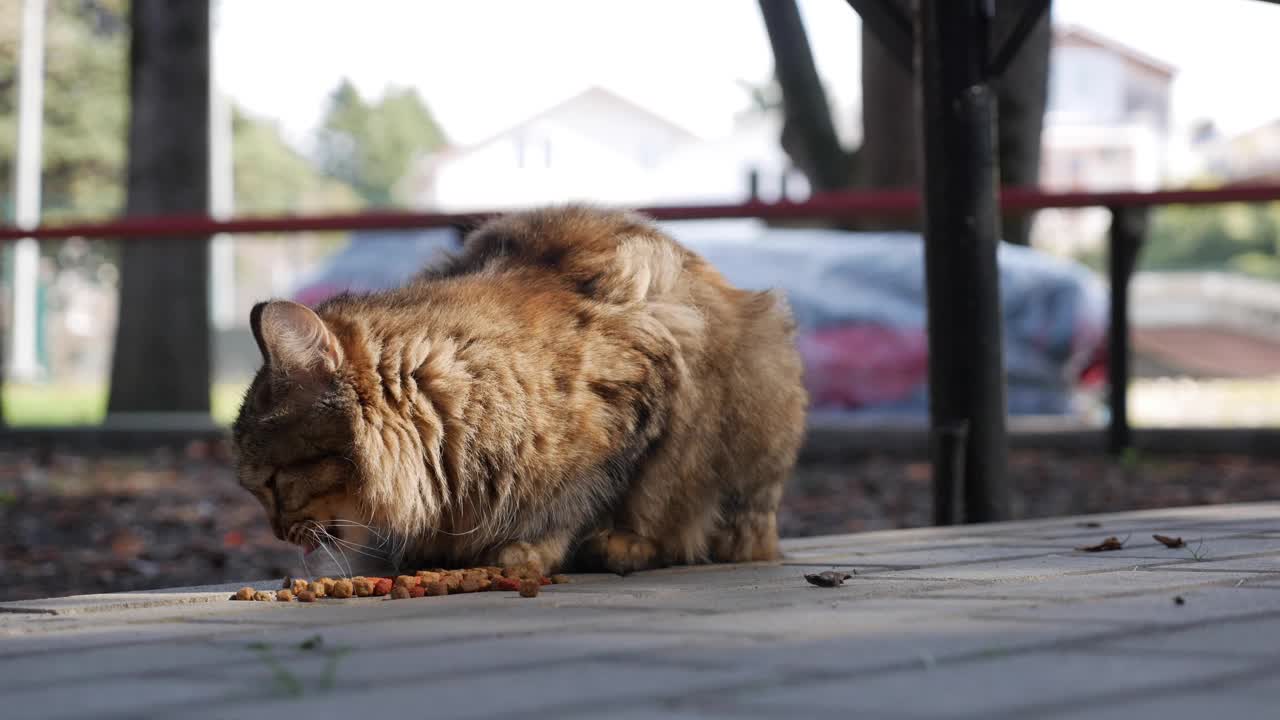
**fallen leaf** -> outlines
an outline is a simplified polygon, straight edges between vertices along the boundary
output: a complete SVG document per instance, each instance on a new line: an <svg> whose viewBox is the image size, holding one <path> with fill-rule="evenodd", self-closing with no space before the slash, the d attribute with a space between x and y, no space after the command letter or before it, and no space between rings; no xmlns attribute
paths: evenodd
<svg viewBox="0 0 1280 720"><path fill-rule="evenodd" d="M1077 550L1087 552L1098 552L1120 550L1123 548L1124 543L1114 536L1107 538L1099 544L1088 546L1078 547Z"/></svg>
<svg viewBox="0 0 1280 720"><path fill-rule="evenodd" d="M1152 538L1169 548L1181 548L1185 547L1185 543L1181 537L1175 538L1158 534L1154 534Z"/></svg>
<svg viewBox="0 0 1280 720"><path fill-rule="evenodd" d="M852 574L842 572L830 571L825 571L818 574L805 574L804 577L810 584L821 587L834 587L842 585L844 581L851 578Z"/></svg>

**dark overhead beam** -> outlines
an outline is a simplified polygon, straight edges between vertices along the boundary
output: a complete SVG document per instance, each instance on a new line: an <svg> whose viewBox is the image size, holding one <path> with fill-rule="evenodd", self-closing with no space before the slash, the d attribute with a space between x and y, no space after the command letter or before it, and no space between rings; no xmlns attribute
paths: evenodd
<svg viewBox="0 0 1280 720"><path fill-rule="evenodd" d="M913 71L913 34L911 18L899 3L894 0L848 0L849 5L858 13L862 21L897 62L909 72Z"/></svg>
<svg viewBox="0 0 1280 720"><path fill-rule="evenodd" d="M1046 15L1050 5L1050 0L1030 0L1023 9L1015 25L999 47L989 66L988 76L994 78L1001 76L1024 45L1029 35L1042 18Z"/></svg>

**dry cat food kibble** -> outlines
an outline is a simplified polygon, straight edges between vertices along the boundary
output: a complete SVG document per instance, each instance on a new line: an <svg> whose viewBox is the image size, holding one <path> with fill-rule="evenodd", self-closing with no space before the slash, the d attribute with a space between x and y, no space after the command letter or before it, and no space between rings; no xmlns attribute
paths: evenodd
<svg viewBox="0 0 1280 720"><path fill-rule="evenodd" d="M335 580L331 589L326 591L328 595L338 599L345 599L353 597L354 593L353 581L346 579Z"/></svg>
<svg viewBox="0 0 1280 720"><path fill-rule="evenodd" d="M538 580L530 579L525 579L520 581L519 588L519 593L521 597L529 598L533 598L539 595L541 584Z"/></svg>
<svg viewBox="0 0 1280 720"><path fill-rule="evenodd" d="M418 571L412 575L403 574L395 577L370 577L360 576L336 579L324 577L309 581L301 578L285 578L282 589L272 592L258 591L251 587L242 588L229 599L242 601L315 602L321 598L339 599L385 597L392 599L406 599L494 591L516 592L525 597L536 597L543 585L569 583L570 579L564 575L544 576L537 567L528 564L509 568L483 567L452 570L435 569Z"/></svg>

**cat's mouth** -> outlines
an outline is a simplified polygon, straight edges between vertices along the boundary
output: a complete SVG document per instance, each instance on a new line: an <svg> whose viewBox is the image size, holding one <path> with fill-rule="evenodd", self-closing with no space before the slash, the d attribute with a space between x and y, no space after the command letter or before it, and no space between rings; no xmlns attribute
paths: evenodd
<svg viewBox="0 0 1280 720"><path fill-rule="evenodd" d="M329 522L321 522L309 519L294 524L287 535L288 541L302 548L304 555L308 556L322 547L322 540L330 538L341 543L343 539L342 528L337 523Z"/></svg>

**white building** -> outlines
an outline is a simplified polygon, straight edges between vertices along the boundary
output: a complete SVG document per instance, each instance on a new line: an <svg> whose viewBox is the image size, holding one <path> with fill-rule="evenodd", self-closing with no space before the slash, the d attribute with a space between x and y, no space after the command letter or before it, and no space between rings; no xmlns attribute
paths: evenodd
<svg viewBox="0 0 1280 720"><path fill-rule="evenodd" d="M1171 93L1175 67L1079 26L1055 29L1050 67L1049 95L1042 140L1041 187L1055 191L1086 191L1157 190L1169 173ZM1039 212L1033 235L1034 244L1057 252L1070 253L1098 244L1108 228L1109 214L1104 210L1050 210Z"/></svg>
<svg viewBox="0 0 1280 720"><path fill-rule="evenodd" d="M422 159L408 178L409 194L420 207L449 211L466 211L490 208L502 209L578 200L602 203L635 204L647 202L651 197L653 170L677 149L695 139L689 132L614 93L593 87L485 140L469 146L450 148Z"/></svg>

